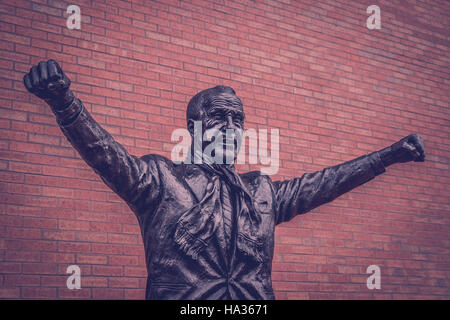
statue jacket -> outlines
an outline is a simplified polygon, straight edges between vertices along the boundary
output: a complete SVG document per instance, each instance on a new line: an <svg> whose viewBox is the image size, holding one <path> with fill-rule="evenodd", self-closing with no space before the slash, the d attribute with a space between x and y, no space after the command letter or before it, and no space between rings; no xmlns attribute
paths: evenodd
<svg viewBox="0 0 450 320"><path fill-rule="evenodd" d="M80 155L108 186L126 202L136 216L140 226L145 252L148 275L146 294L146 299L274 299L271 277L272 262L274 249L274 227L335 198L385 171L383 164L377 152L313 173L307 173L298 178L282 181L272 181L270 177L257 172L251 172L240 175L241 180L251 195L261 221L260 226L264 239L261 252L262 259L256 259L246 252L242 252L234 241L231 246L225 246L223 228L218 228L206 244L206 248L195 259L184 254L174 241L174 230L180 215L196 204L204 195L207 187L214 177L198 165L190 164L176 164L163 156L151 154L140 157L133 156L93 119L79 99L75 99L71 105L60 111L53 110L61 130ZM236 224L237 231L243 226ZM244 236L246 230L240 230Z"/></svg>

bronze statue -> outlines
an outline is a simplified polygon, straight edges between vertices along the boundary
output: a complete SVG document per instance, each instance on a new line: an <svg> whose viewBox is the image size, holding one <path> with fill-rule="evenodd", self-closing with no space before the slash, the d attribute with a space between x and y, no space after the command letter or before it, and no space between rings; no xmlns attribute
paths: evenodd
<svg viewBox="0 0 450 320"><path fill-rule="evenodd" d="M384 149L314 173L308 173L290 180L273 182L268 176L256 171L243 174L236 174L233 163L218 164L212 162L176 164L163 156L151 154L140 157L133 156L95 121L69 88L70 80L53 59L32 67L29 73L24 76L24 83L27 90L44 100L49 104L63 133L82 157L111 189L125 201L136 215L141 229L145 250L148 275L146 299L274 299L271 272L274 244L274 227L331 200L385 172L385 167L394 163L425 160L423 140L416 134L410 135ZM200 92L190 100L187 110L188 131L193 135L193 121L201 121L204 130L215 129L222 131L228 129L243 129L244 123L243 105L231 87L218 86Z"/></svg>

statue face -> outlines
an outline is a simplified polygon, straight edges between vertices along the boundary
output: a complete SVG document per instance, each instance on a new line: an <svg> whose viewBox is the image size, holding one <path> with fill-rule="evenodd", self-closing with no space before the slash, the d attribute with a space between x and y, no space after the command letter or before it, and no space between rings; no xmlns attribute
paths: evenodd
<svg viewBox="0 0 450 320"><path fill-rule="evenodd" d="M222 134L223 142L222 148L215 148L215 157L219 157L225 163L227 158L235 161L239 152L239 148L241 144L242 132L244 128L244 115L242 103L235 95L228 93L222 93L212 98L210 104L205 111L202 121L202 126L203 134L211 134L215 136L219 132ZM203 149L212 142L210 141L203 141ZM222 154L217 154L218 152Z"/></svg>

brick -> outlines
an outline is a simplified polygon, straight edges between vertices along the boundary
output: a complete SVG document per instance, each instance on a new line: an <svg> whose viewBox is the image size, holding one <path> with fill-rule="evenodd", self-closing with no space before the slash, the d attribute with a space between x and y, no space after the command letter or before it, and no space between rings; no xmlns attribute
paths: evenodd
<svg viewBox="0 0 450 320"><path fill-rule="evenodd" d="M23 273L26 274L53 274L57 272L57 269L55 264L43 263L34 263L28 264L30 263L27 263L23 264Z"/></svg>
<svg viewBox="0 0 450 320"><path fill-rule="evenodd" d="M0 298L5 299L19 299L20 297L20 288L0 288Z"/></svg>
<svg viewBox="0 0 450 320"><path fill-rule="evenodd" d="M41 234L39 229L29 228L9 227L6 230L6 235L8 238L31 239L40 239L40 234Z"/></svg>
<svg viewBox="0 0 450 320"><path fill-rule="evenodd" d="M93 243L92 246L92 253L115 254L123 254L123 245L105 244Z"/></svg>
<svg viewBox="0 0 450 320"><path fill-rule="evenodd" d="M138 279L134 278L130 278L126 277L128 278L111 278L108 280L108 284L110 288L134 288L138 287Z"/></svg>
<svg viewBox="0 0 450 320"><path fill-rule="evenodd" d="M110 276L108 277L115 276L121 276L124 274L123 271L123 267L119 266L109 266L105 265L107 266L93 266L93 273L94 275L103 276Z"/></svg>
<svg viewBox="0 0 450 320"><path fill-rule="evenodd" d="M45 288L23 288L22 291L22 296L23 298L34 299L55 299L56 297L56 288L47 288L43 287Z"/></svg>
<svg viewBox="0 0 450 320"><path fill-rule="evenodd" d="M108 263L111 265L137 265L138 263L138 257L136 256L110 256L108 260Z"/></svg>
<svg viewBox="0 0 450 320"><path fill-rule="evenodd" d="M133 244L137 242L137 236L135 235L117 234L109 234L108 237L108 242L111 243L112 243Z"/></svg>
<svg viewBox="0 0 450 320"><path fill-rule="evenodd" d="M91 231L87 231L89 232L77 232L76 235L76 240L81 241L88 241L94 243L98 243L98 242L102 243L106 243L107 241L107 234L105 233L95 233Z"/></svg>
<svg viewBox="0 0 450 320"><path fill-rule="evenodd" d="M106 279L102 277L94 277L90 276L86 277L86 276L82 278L82 287L98 287L102 288L103 287L107 287L107 279Z"/></svg>
<svg viewBox="0 0 450 320"><path fill-rule="evenodd" d="M60 220L58 224L58 229L63 230L70 230L85 231L89 230L89 222L87 221L67 220Z"/></svg>
<svg viewBox="0 0 450 320"><path fill-rule="evenodd" d="M78 254L77 257L77 263L81 263L96 264L106 264L107 262L107 257L103 255L90 255Z"/></svg>
<svg viewBox="0 0 450 320"><path fill-rule="evenodd" d="M1 274L5 274L10 273L14 274L15 273L20 273L22 270L22 266L20 263L6 262L1 262L0 265L0 270Z"/></svg>
<svg viewBox="0 0 450 320"><path fill-rule="evenodd" d="M91 245L88 243L68 242L60 242L58 245L58 251L63 252L79 252L86 253L90 252Z"/></svg>
<svg viewBox="0 0 450 320"><path fill-rule="evenodd" d="M122 289L114 289L106 288L108 289L98 288L93 288L92 290L94 299L112 299L110 300L123 299L124 297L124 290Z"/></svg>
<svg viewBox="0 0 450 320"><path fill-rule="evenodd" d="M145 277L147 277L147 271L145 267L125 267L125 271L124 272L126 276Z"/></svg>
<svg viewBox="0 0 450 320"><path fill-rule="evenodd" d="M125 289L125 299L138 300L146 299L145 298L145 289Z"/></svg>
<svg viewBox="0 0 450 320"><path fill-rule="evenodd" d="M61 263L70 265L71 264L75 263L75 255L72 253L63 253L47 252L43 252L42 255L42 262L55 263Z"/></svg>
<svg viewBox="0 0 450 320"><path fill-rule="evenodd" d="M39 258L40 254L39 252L23 251L7 251L5 254L5 260L7 261L11 261L16 262L14 261L21 262L39 262Z"/></svg>
<svg viewBox="0 0 450 320"><path fill-rule="evenodd" d="M36 250L49 251L56 251L57 245L57 243L53 241L49 241L41 240L38 241L34 240L23 240L23 250L32 251Z"/></svg>

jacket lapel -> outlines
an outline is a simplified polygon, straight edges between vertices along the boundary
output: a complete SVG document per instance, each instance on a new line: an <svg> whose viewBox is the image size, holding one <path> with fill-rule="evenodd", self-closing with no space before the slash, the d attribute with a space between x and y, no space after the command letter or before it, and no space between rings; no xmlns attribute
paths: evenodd
<svg viewBox="0 0 450 320"><path fill-rule="evenodd" d="M188 188L194 196L198 202L203 198L206 192L206 187L211 180L204 174L203 170L199 169L197 166L188 164L184 166L184 180Z"/></svg>
<svg viewBox="0 0 450 320"><path fill-rule="evenodd" d="M186 165L184 179L186 183L191 192L195 197L197 202L200 202L204 196L206 192L206 186L212 181L209 173L206 172L202 169L195 165L190 165ZM224 232L223 219L223 211L220 212L222 218L215 234L212 241L217 243L209 245L215 245L217 248L217 254L220 254L222 259L228 267L229 263L229 256L235 251L230 249L230 253L226 245ZM223 210L222 206L220 210ZM234 241L231 242L234 244ZM234 212L231 214L235 214Z"/></svg>

